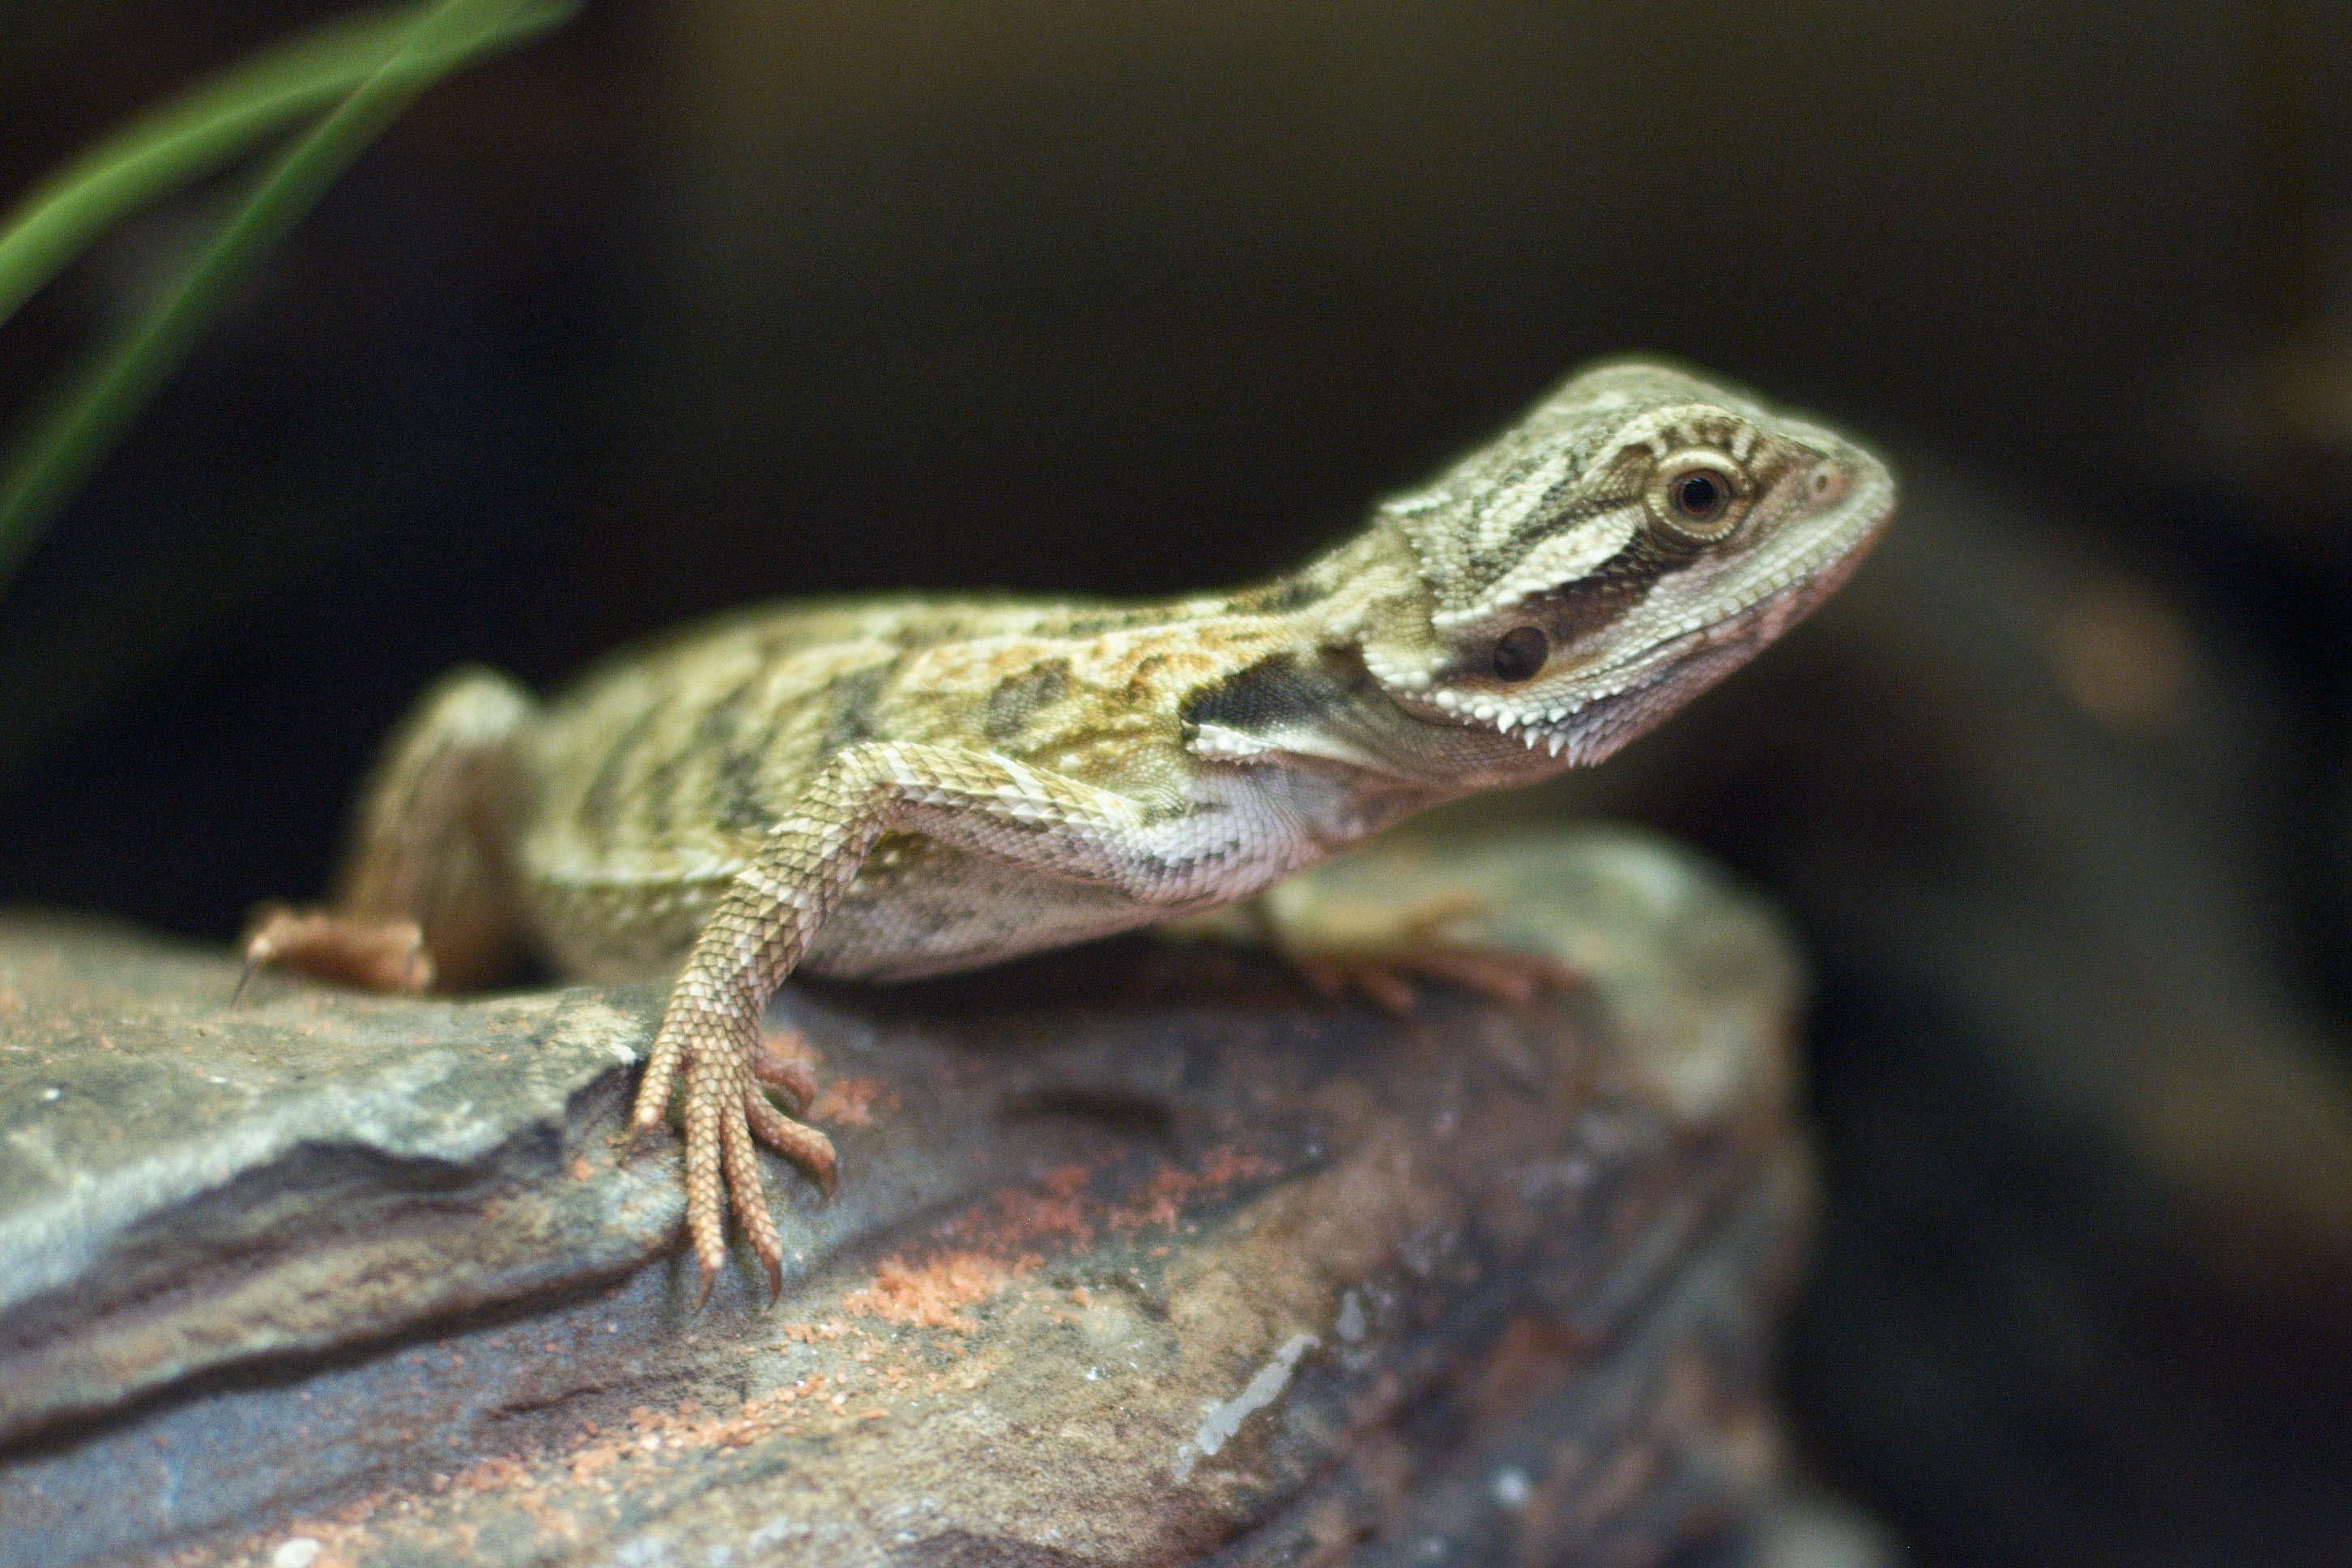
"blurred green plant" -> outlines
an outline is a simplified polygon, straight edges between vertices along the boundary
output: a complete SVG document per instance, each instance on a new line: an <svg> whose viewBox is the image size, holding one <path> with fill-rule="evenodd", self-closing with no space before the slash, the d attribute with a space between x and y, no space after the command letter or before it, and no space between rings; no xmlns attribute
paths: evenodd
<svg viewBox="0 0 2352 1568"><path fill-rule="evenodd" d="M213 78L95 147L30 194L0 226L0 322L93 242L139 209L292 132L153 310L60 381L26 418L0 464L0 588L4 588L50 523L220 314L240 281L314 206L346 167L419 95L455 69L552 29L577 10L580 0L433 0L404 11L356 16L303 33Z"/></svg>

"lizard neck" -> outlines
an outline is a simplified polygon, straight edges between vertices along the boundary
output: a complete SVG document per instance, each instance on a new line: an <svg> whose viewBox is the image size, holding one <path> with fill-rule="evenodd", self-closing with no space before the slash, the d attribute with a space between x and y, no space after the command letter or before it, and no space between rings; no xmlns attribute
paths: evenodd
<svg viewBox="0 0 2352 1568"><path fill-rule="evenodd" d="M1301 651L1347 652L1361 658L1373 647L1427 627L1435 602L1409 540L1388 519L1377 516L1370 527L1285 576L1232 596L1235 610L1281 620L1288 635L1282 640Z"/></svg>
<svg viewBox="0 0 2352 1568"><path fill-rule="evenodd" d="M1231 596L1232 611L1277 623L1281 632L1264 639L1252 658L1196 692L1183 708L1192 750L1201 755L1265 761L1284 756L1352 768L1384 785L1403 785L1431 799L1533 781L1558 772L1562 765L1544 752L1482 726L1416 715L1396 700L1379 676L1384 651L1427 640L1433 598L1410 542L1386 517L1377 517L1368 529L1286 576Z"/></svg>

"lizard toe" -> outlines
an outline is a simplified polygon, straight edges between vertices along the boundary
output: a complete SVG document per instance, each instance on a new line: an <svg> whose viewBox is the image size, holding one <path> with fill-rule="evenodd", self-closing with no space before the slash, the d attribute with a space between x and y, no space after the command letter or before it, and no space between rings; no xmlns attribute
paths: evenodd
<svg viewBox="0 0 2352 1568"><path fill-rule="evenodd" d="M714 1064L698 1058L688 1063L685 1127L685 1164L688 1228L708 1288L708 1281L725 1263L723 1149L720 1121L727 1093L733 1088L732 1076L724 1063Z"/></svg>
<svg viewBox="0 0 2352 1568"><path fill-rule="evenodd" d="M1295 973L1327 1002L1340 1002L1352 993L1395 1017L1410 1016L1415 1007L1415 994L1410 982L1391 964L1379 959L1357 955L1291 953L1286 956Z"/></svg>
<svg viewBox="0 0 2352 1568"><path fill-rule="evenodd" d="M746 1112L737 1108L720 1119L725 1173L730 1205L741 1231L770 1278L772 1300L782 1292L782 1243L771 1213Z"/></svg>
<svg viewBox="0 0 2352 1568"><path fill-rule="evenodd" d="M1410 961L1420 973L1461 986L1493 1000L1513 1005L1527 1005L1546 990L1570 990L1585 984L1584 977L1570 966L1548 956L1496 948L1458 948L1433 947L1415 952Z"/></svg>
<svg viewBox="0 0 2352 1568"><path fill-rule="evenodd" d="M797 1030L781 1029L763 1034L759 1049L751 1057L750 1067L754 1080L771 1089L781 1090L792 1098L793 1113L799 1113L815 1100L816 1089L808 1047L803 1037Z"/></svg>
<svg viewBox="0 0 2352 1568"><path fill-rule="evenodd" d="M793 1163L814 1180L825 1196L830 1197L835 1189L838 1159L830 1140L824 1133L782 1113L768 1102L756 1086L748 1086L744 1107L749 1130L759 1141Z"/></svg>
<svg viewBox="0 0 2352 1568"><path fill-rule="evenodd" d="M666 1013L648 1055L629 1116L633 1131L648 1131L662 1124L683 1052L683 1028L674 1003Z"/></svg>
<svg viewBox="0 0 2352 1568"><path fill-rule="evenodd" d="M1499 948L1456 946L1435 942L1417 942L1352 951L1292 951L1284 955L1295 973L1324 999L1337 1001L1352 993L1395 1016L1410 1016L1416 1008L1415 979L1451 984L1505 1005L1526 1006L1546 991L1575 989L1585 982L1574 968L1549 956Z"/></svg>

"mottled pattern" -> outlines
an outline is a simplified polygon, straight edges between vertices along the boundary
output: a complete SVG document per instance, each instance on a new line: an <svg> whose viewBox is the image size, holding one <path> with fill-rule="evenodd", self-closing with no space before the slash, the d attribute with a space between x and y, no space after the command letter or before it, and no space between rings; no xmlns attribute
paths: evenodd
<svg viewBox="0 0 2352 1568"><path fill-rule="evenodd" d="M1843 579L1892 511L1892 481L1874 458L1832 433L1672 368L1618 363L1572 377L1503 436L1417 493L1387 502L1360 536L1274 584L1153 605L891 598L768 608L733 615L612 658L543 712L505 682L477 671L446 685L396 743L373 789L339 915L354 948L418 921L428 949L520 924L565 970L605 977L683 964L631 1121L655 1128L683 1078L690 1234L706 1281L723 1263L727 1208L774 1277L782 1247L761 1189L755 1139L831 1183L835 1155L824 1136L775 1109L763 1091L758 1022L775 986L795 969L882 980L951 971L1233 903L1428 805L1601 758L1768 643ZM333 969L326 942L291 915L255 934L254 954ZM1676 513L1672 486L1698 471L1729 499L1711 522Z"/></svg>

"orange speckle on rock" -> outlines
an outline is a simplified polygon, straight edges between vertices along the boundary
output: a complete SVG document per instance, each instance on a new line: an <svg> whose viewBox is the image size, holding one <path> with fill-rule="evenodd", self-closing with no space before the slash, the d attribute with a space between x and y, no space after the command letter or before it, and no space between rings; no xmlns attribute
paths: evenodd
<svg viewBox="0 0 2352 1568"><path fill-rule="evenodd" d="M825 1087L807 1113L809 1120L845 1125L865 1126L873 1124L872 1107L878 1099L895 1104L895 1096L881 1080L870 1078L850 1078L836 1080Z"/></svg>
<svg viewBox="0 0 2352 1568"><path fill-rule="evenodd" d="M499 1489L525 1479L526 1471L519 1460L510 1457L496 1457L481 1460L457 1478L455 1484L463 1491L477 1493Z"/></svg>
<svg viewBox="0 0 2352 1568"><path fill-rule="evenodd" d="M978 1253L961 1251L939 1255L913 1267L895 1256L882 1263L868 1286L845 1295L844 1307L854 1317L870 1316L915 1326L945 1328L959 1333L971 1333L977 1324L956 1310L997 1293L1015 1278L1026 1258L1013 1267Z"/></svg>
<svg viewBox="0 0 2352 1568"><path fill-rule="evenodd" d="M761 1048L772 1057L811 1071L823 1065L822 1054L797 1030L786 1028L762 1031Z"/></svg>
<svg viewBox="0 0 2352 1568"><path fill-rule="evenodd" d="M838 1322L813 1323L786 1323L781 1327L785 1341L804 1344L814 1344L823 1341L837 1340L849 1331L846 1326Z"/></svg>
<svg viewBox="0 0 2352 1568"><path fill-rule="evenodd" d="M585 1183L591 1179L593 1173L588 1161L584 1156L576 1156L569 1167L569 1176L575 1182Z"/></svg>
<svg viewBox="0 0 2352 1568"><path fill-rule="evenodd" d="M622 1458L622 1447L617 1442L601 1442L585 1448L572 1457L569 1462L570 1476L575 1484L586 1484Z"/></svg>
<svg viewBox="0 0 2352 1568"><path fill-rule="evenodd" d="M1140 1194L1111 1209L1106 1219L1113 1230L1128 1232L1148 1227L1174 1226L1181 1217L1183 1201L1244 1180L1276 1174L1278 1168L1257 1155L1226 1146L1211 1152L1195 1172L1165 1165L1154 1173Z"/></svg>

